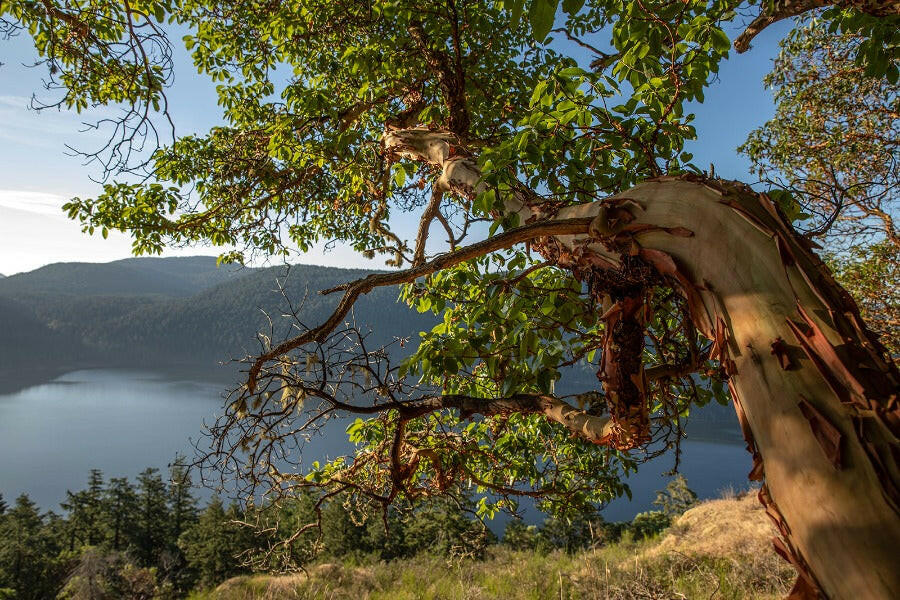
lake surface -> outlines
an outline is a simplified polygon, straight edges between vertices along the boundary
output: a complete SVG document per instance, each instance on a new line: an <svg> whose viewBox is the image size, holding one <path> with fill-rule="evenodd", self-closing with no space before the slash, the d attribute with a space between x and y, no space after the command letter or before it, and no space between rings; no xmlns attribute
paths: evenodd
<svg viewBox="0 0 900 600"><path fill-rule="evenodd" d="M223 411L223 393L229 383L201 375L115 369L75 371L11 394L0 394L0 492L9 504L19 493L27 493L45 510L57 510L67 491L85 488L89 468L100 468L106 477L127 477L132 479L147 466L164 470L178 452L193 457L192 441L202 437L204 423L212 423ZM704 498L717 496L724 488L747 489L751 459L741 444L688 440L684 443L681 469L691 488ZM643 465L639 473L628 480L634 500L618 499L603 512L607 520L629 520L636 512L651 509L656 490L664 488L668 479L661 474L672 468L672 457L665 456ZM338 431L334 437L316 439L308 448L304 461L347 451L347 439Z"/></svg>

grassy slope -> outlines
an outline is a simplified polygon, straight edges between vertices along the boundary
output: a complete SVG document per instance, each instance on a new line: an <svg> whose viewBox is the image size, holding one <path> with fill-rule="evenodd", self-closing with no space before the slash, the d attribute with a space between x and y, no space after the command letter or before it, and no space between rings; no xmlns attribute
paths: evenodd
<svg viewBox="0 0 900 600"><path fill-rule="evenodd" d="M656 539L634 542L628 540L573 555L556 552L548 555L509 551L500 546L485 561L455 560L426 557L367 566L325 564L310 568L310 576L300 575L239 577L228 581L209 593L192 597L196 600L283 600L299 598L356 599L638 599L714 598L721 599L761 599L785 597L793 582L793 570L770 549L773 530L754 494L738 498L727 498L704 503L681 516L666 533Z"/></svg>

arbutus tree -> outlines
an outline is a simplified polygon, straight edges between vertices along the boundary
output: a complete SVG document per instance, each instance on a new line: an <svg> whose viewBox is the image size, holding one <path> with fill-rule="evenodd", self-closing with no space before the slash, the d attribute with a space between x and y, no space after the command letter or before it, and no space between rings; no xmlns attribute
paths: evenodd
<svg viewBox="0 0 900 600"><path fill-rule="evenodd" d="M216 83L226 125L162 146L147 163L151 182L110 181L97 198L71 200L66 209L89 230L119 229L133 234L136 252L159 252L166 244L200 241L239 248L223 258L242 261L248 251L283 256L321 240L342 240L367 255L386 254L395 269L323 292L343 294L329 320L309 327L292 307L293 335L283 340L266 337L214 431L215 443L206 461L274 500L320 488L322 503L343 493L383 505L476 486L485 515L532 495L546 508L569 511L622 494L621 471L635 468L640 449L677 447L682 416L689 407L729 393L755 463L750 478L762 482L759 497L780 533L774 547L798 569L795 597L887 598L900 596L896 551L900 537L900 417L897 368L859 317L858 309L775 202L742 183L719 180L691 165L683 144L696 136L685 104L699 101L732 44L722 28L749 6L727 1L568 1L510 1L150 2L4 3L3 31L27 27L72 106L124 102L139 122L116 140L103 164L125 169L133 137L151 131L143 116L164 104L170 51L153 22L168 19L190 29L185 41L197 67ZM374 347L350 319L355 299L377 287L403 284L402 299L443 319L399 365L391 362L392 345ZM846 2L824 8L830 28L864 36L856 57L872 77L896 78L897 6L886 2ZM360 415L348 430L357 454L300 471L293 450L336 414ZM767 24L827 5L816 1L765 4L734 45L742 52ZM596 382L569 396L555 394L559 378L586 363L596 370ZM403 212L419 215L418 235L409 242L394 227ZM427 242L433 229L446 234L448 251L434 255ZM551 32L567 42L546 43Z"/></svg>

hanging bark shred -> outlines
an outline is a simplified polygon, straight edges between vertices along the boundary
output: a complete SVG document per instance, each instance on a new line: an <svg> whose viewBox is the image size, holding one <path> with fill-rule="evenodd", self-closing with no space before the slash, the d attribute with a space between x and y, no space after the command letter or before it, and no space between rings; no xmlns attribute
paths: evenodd
<svg viewBox="0 0 900 600"><path fill-rule="evenodd" d="M731 395L736 413L746 445L747 451L751 454L753 462L751 470L748 474L748 479L752 481L764 481L764 464L760 453L754 439L751 428L742 405L733 386L729 386L729 391Z"/></svg>
<svg viewBox="0 0 900 600"><path fill-rule="evenodd" d="M809 340L814 334L808 324L804 322L799 322L788 318L787 323L806 354L826 381L841 403L849 406L854 404L854 399L851 394L849 389L842 385L832 370L829 369L824 359L817 354L812 347Z"/></svg>
<svg viewBox="0 0 900 600"><path fill-rule="evenodd" d="M791 251L788 245L782 236L778 235L776 238L776 245L783 264L786 266L793 266L796 264L796 260Z"/></svg>
<svg viewBox="0 0 900 600"><path fill-rule="evenodd" d="M613 311L606 321L600 370L597 375L603 386L610 415L616 427L616 439L611 440L617 448L632 448L648 442L650 438L649 408L647 404L645 376L642 361L645 323L643 322L644 306L643 295L622 298L618 303L622 310Z"/></svg>
<svg viewBox="0 0 900 600"><path fill-rule="evenodd" d="M850 370L847 365L848 354L846 344L842 345L841 349L843 356L839 355L839 350L830 343L821 329L802 306L798 302L797 309L806 325L799 333L803 334L797 338L804 346L808 353L814 354L817 359L845 389L849 391L853 402L867 409L875 409L866 397L873 397L877 394L868 394L865 387ZM799 332L795 331L795 335Z"/></svg>
<svg viewBox="0 0 900 600"><path fill-rule="evenodd" d="M817 586L810 573L802 567L797 559L796 550L788 543L779 538L775 537L772 541L775 552L794 567L798 574L797 578L794 585L787 596L786 600L820 600L826 598L818 586Z"/></svg>
<svg viewBox="0 0 900 600"><path fill-rule="evenodd" d="M811 586L807 579L799 575L798 576L794 585L786 599L789 600L819 600L825 597L820 590Z"/></svg>
<svg viewBox="0 0 900 600"><path fill-rule="evenodd" d="M875 417L868 415L857 415L852 417L854 432L860 441L873 468L881 483L883 495L896 512L900 515L900 487L897 483L898 479L898 472L897 465L900 465L900 450L897 445L889 440L879 439L879 431Z"/></svg>
<svg viewBox="0 0 900 600"><path fill-rule="evenodd" d="M835 469L840 469L842 465L841 446L842 434L825 416L810 403L808 399L802 396L798 406L803 415L807 420L816 439L819 443L826 457Z"/></svg>
<svg viewBox="0 0 900 600"><path fill-rule="evenodd" d="M673 257L666 253L655 249L644 248L640 249L640 256L652 264L661 275L669 277L675 280L686 298L690 313L694 319L696 327L705 335L709 336L713 330L712 320L706 311L705 306L700 296L698 288L685 273L683 268L679 268Z"/></svg>
<svg viewBox="0 0 900 600"><path fill-rule="evenodd" d="M592 293L598 298L607 293L614 303L600 318L605 323L600 366L597 375L604 389L607 407L614 426L608 443L619 449L630 449L646 443L650 438L650 420L646 378L642 358L647 315L645 298L650 288L658 282L658 274L639 257L625 256L619 269L614 270L583 266L575 271L577 276L588 283Z"/></svg>
<svg viewBox="0 0 900 600"><path fill-rule="evenodd" d="M761 486L758 492L758 499L763 506L767 515L772 522L779 534L785 538L789 538L791 531L786 521L774 502L769 491L768 487L764 482Z"/></svg>
<svg viewBox="0 0 900 600"><path fill-rule="evenodd" d="M788 600L818 600L826 598L808 564L799 551L790 541L791 531L783 516L778 509L771 496L767 486L763 483L758 494L758 499L765 509L766 513L782 537L772 537L773 549L798 572L798 576L793 587L788 596Z"/></svg>
<svg viewBox="0 0 900 600"><path fill-rule="evenodd" d="M713 338L713 346L710 353L710 359L719 361L727 376L731 377L736 374L736 367L734 362L730 357L730 351L728 347L728 343L729 337L727 331L727 325L725 320L717 315Z"/></svg>
<svg viewBox="0 0 900 600"><path fill-rule="evenodd" d="M778 360L782 370L788 371L796 367L790 355L790 348L780 336L771 344L771 352Z"/></svg>

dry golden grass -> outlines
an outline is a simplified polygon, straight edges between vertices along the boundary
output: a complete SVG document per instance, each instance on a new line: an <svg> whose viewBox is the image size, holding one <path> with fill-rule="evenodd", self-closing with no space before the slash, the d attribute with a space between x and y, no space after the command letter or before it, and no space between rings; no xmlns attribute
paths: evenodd
<svg viewBox="0 0 900 600"><path fill-rule="evenodd" d="M777 534L754 492L743 495L703 502L677 518L658 543L645 552L647 557L676 553L717 557L730 556L751 556L772 553L771 538Z"/></svg>
<svg viewBox="0 0 900 600"><path fill-rule="evenodd" d="M636 542L626 538L618 543L573 555L557 552L546 555L527 552L515 552L498 545L485 560L453 560L425 556L362 567L348 564L320 564L310 569L308 575L256 576L235 578L204 594L194 596L195 600L287 600L291 599L402 600L484 600L493 599L526 600L657 600L705 598L721 600L772 599L783 597L790 588L794 577L790 567L774 554L771 546L772 528L754 495L705 502L682 515L661 538Z"/></svg>

